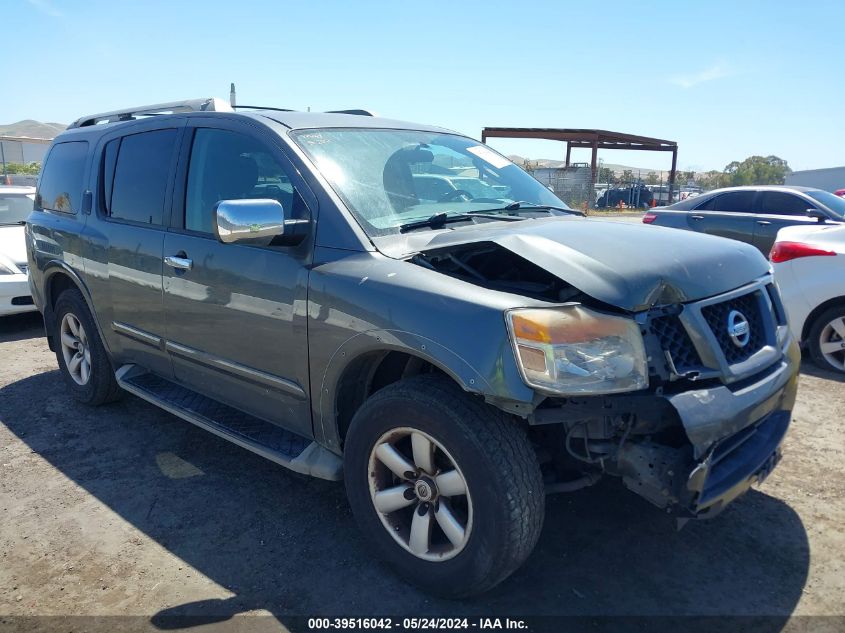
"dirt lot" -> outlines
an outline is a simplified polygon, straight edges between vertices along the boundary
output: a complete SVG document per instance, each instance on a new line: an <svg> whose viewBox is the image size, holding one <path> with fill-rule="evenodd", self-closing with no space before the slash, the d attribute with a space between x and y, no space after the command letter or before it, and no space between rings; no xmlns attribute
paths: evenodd
<svg viewBox="0 0 845 633"><path fill-rule="evenodd" d="M99 409L81 407L68 398L35 316L0 319L0 624L4 615L132 614L156 625L170 615L207 615L221 618L242 613L270 613L277 629L296 615L535 615L539 614L698 615L772 615L765 630L780 630L789 615L845 615L845 427L845 384L806 365L784 461L766 482L711 522L689 523L680 533L664 515L611 480L575 494L550 497L543 535L535 552L524 567L492 593L472 601L450 602L430 598L401 582L369 556L351 517L341 485L302 478L132 397Z"/></svg>

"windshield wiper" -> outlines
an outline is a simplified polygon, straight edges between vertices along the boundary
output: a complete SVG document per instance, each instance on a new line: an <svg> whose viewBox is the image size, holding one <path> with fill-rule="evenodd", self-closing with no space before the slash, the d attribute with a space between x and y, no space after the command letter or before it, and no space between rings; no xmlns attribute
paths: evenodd
<svg viewBox="0 0 845 633"><path fill-rule="evenodd" d="M420 228L427 228L438 229L450 223L466 221L471 221L478 217L487 218L500 221L507 221L520 220L525 219L520 217L506 217L496 214L487 214L487 210L482 210L463 213L451 213L441 212L433 215L428 218L414 221L399 225L399 232L403 233Z"/></svg>
<svg viewBox="0 0 845 633"><path fill-rule="evenodd" d="M513 214L523 211L533 211L537 210L544 211L558 211L573 215L586 216L583 212L570 208L537 204L525 201L518 201L500 208L488 209L484 209L477 212L469 212L472 213L484 213L507 212Z"/></svg>

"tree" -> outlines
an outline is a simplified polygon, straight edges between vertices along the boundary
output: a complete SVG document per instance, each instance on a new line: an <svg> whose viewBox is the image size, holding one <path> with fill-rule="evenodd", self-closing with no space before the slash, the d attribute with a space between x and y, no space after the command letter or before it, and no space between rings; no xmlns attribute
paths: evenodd
<svg viewBox="0 0 845 633"><path fill-rule="evenodd" d="M6 174L15 174L38 175L40 171L40 163L36 162L24 163L7 162L2 165L2 169L4 169Z"/></svg>
<svg viewBox="0 0 845 633"><path fill-rule="evenodd" d="M646 183L649 185L654 185L658 184L659 180L659 179L658 175L654 172L652 171L647 174L646 179Z"/></svg>
<svg viewBox="0 0 845 633"><path fill-rule="evenodd" d="M727 165L722 172L714 170L698 176L695 181L705 190L733 186L783 184L787 175L792 172L786 161L776 156L771 155L766 157L760 156L751 156L742 161L734 161Z"/></svg>
<svg viewBox="0 0 845 633"><path fill-rule="evenodd" d="M786 175L792 172L786 161L776 156L771 155L766 157L758 156L752 156L740 162L734 161L727 165L724 170L729 186L752 185L769 185L784 184Z"/></svg>
<svg viewBox="0 0 845 633"><path fill-rule="evenodd" d="M698 176L696 180L697 184L704 190L710 190L727 186L727 176L722 172L712 170Z"/></svg>
<svg viewBox="0 0 845 633"><path fill-rule="evenodd" d="M676 172L676 176L675 183L681 185L686 185L690 181L695 181L695 171L684 171L680 170Z"/></svg>
<svg viewBox="0 0 845 633"><path fill-rule="evenodd" d="M613 172L610 168L606 167L600 167L598 173L597 182L601 182L603 183L610 182L613 178Z"/></svg>

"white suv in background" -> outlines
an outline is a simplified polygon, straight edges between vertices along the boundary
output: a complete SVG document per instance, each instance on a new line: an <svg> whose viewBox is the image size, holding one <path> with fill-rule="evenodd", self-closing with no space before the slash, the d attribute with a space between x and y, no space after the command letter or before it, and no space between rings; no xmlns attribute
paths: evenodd
<svg viewBox="0 0 845 633"><path fill-rule="evenodd" d="M845 373L845 281L845 226L833 224L787 226L779 231L770 255L776 279L793 333L809 351L814 362L821 368Z"/></svg>
<svg viewBox="0 0 845 633"><path fill-rule="evenodd" d="M0 316L33 311L37 310L32 299L27 277L27 263L24 229L24 223L33 208L35 187L0 186Z"/></svg>

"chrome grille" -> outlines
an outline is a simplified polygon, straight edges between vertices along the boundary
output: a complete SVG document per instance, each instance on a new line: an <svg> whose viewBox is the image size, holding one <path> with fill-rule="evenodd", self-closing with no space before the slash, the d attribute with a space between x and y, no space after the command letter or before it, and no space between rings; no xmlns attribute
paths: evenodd
<svg viewBox="0 0 845 633"><path fill-rule="evenodd" d="M720 376L729 381L733 381L761 370L775 362L783 353L780 347L785 327L785 319L777 290L768 275L743 288L687 304L655 308L649 318L649 334L672 364L665 369L679 376L695 374L694 379L715 378ZM736 309L748 323L746 345L739 345L745 338L738 329L731 333L730 328L743 321L730 313Z"/></svg>

